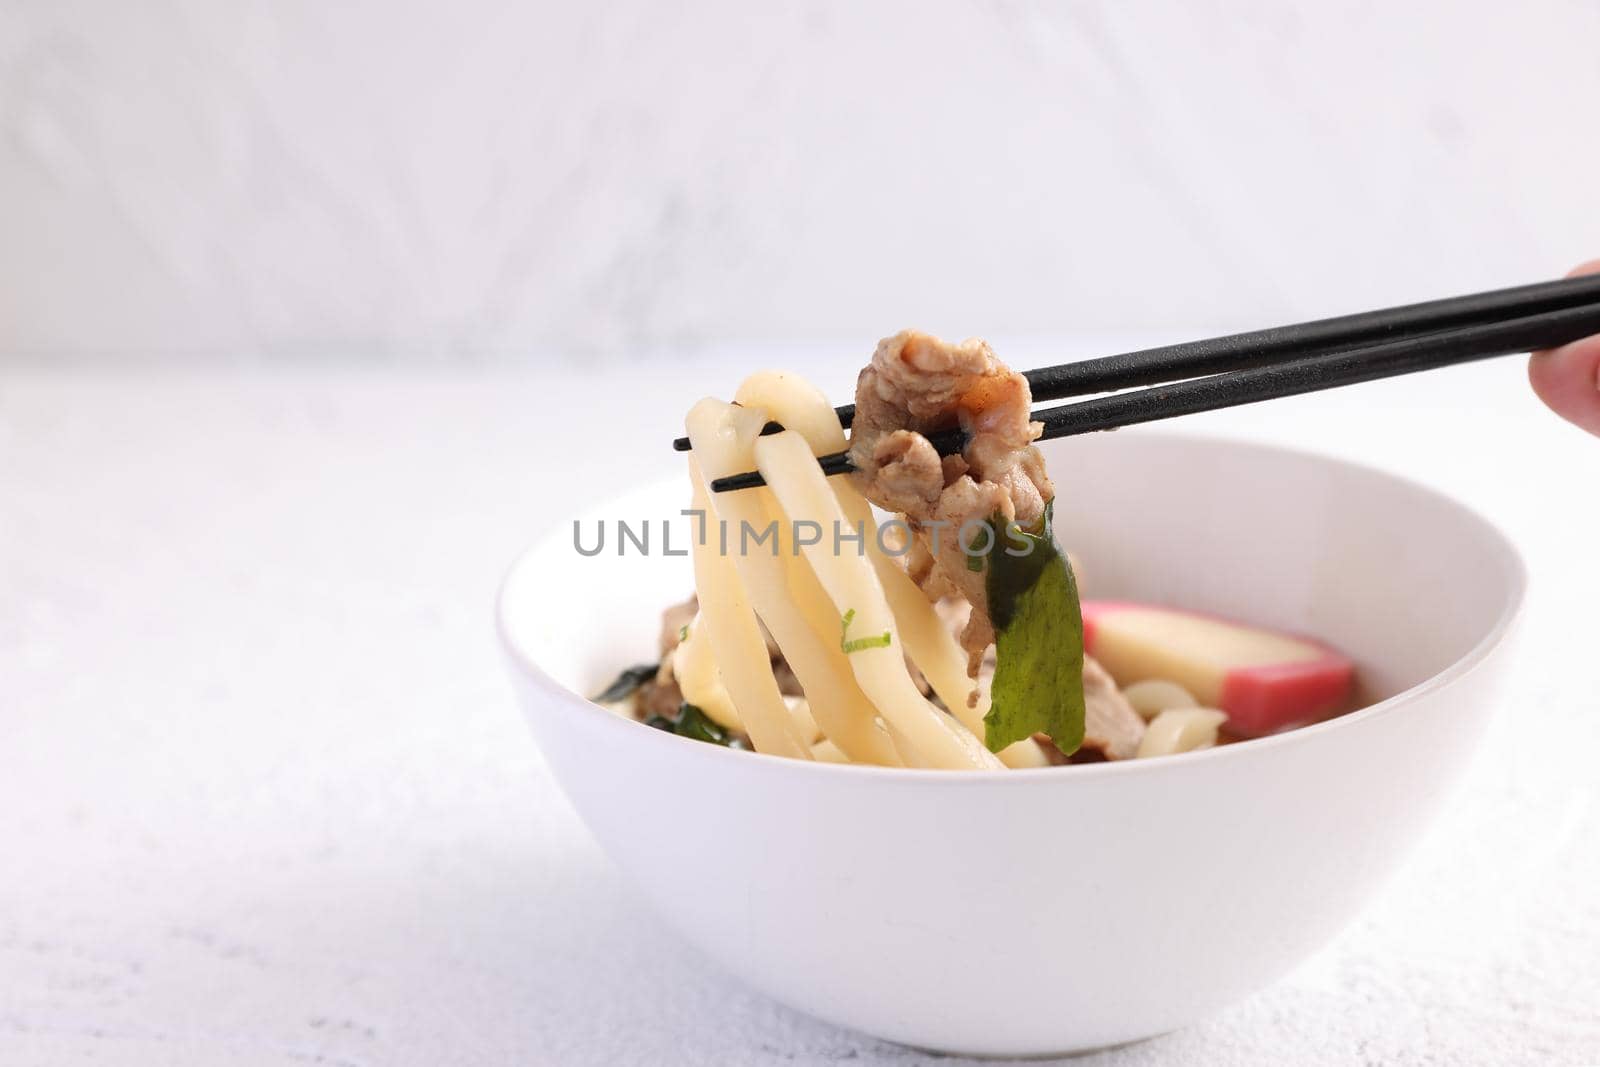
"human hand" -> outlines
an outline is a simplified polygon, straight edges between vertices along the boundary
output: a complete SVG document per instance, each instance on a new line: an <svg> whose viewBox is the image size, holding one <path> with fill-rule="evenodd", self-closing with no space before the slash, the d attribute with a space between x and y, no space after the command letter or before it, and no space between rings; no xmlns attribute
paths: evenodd
<svg viewBox="0 0 1600 1067"><path fill-rule="evenodd" d="M1529 378L1535 392L1551 409L1569 421L1593 434L1600 436L1600 334L1554 349L1533 353L1529 367ZM1600 273L1600 260L1594 260L1574 270L1570 276Z"/></svg>

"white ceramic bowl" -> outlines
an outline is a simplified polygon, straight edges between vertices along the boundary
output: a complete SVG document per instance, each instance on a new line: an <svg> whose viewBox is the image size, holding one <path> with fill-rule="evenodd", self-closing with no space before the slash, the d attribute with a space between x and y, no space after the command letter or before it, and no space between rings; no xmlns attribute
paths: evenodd
<svg viewBox="0 0 1600 1067"><path fill-rule="evenodd" d="M1409 848L1467 758L1488 713L1526 580L1517 552L1489 522L1439 493L1374 470L1312 455L1225 441L1126 432L1049 445L1059 537L1080 561L1085 595L1127 597L1211 611L1318 636L1354 656L1367 689L1387 698L1357 713L1287 734L1174 758L1026 771L963 773L814 764L722 749L633 724L583 700L624 665L653 658L659 610L692 587L684 559L578 555L565 525L518 561L502 588L499 623L528 716L553 771L603 847L669 924L732 973L778 1000L821 1018L912 1046L979 1055L1053 1054L1126 1042L1178 1028L1275 980L1346 924ZM594 512L583 528L591 545L595 519L672 516L685 504L681 483L647 489Z"/></svg>

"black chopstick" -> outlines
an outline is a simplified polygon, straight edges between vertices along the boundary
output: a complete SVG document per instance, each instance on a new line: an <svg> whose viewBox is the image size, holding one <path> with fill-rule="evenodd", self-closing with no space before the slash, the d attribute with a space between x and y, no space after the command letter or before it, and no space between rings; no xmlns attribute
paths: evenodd
<svg viewBox="0 0 1600 1067"><path fill-rule="evenodd" d="M1369 346L1411 335L1493 322L1511 315L1528 316L1600 300L1600 275L1590 275L1431 301L1106 356L1024 372L1035 400L1052 400L1269 365L1288 355L1310 356ZM853 421L854 405L835 408L846 428ZM673 441L674 450L687 451L691 446L686 436ZM768 423L762 433L775 433L783 428L777 423Z"/></svg>
<svg viewBox="0 0 1600 1067"><path fill-rule="evenodd" d="M1202 377L1084 401L1034 413L1045 426L1041 439L1052 439L1249 404L1560 345L1600 332L1600 302L1484 325L1475 325L1369 346Z"/></svg>
<svg viewBox="0 0 1600 1067"><path fill-rule="evenodd" d="M1034 399L1050 400L1271 365L1286 357L1305 357L1373 346L1413 336L1532 316L1600 301L1600 274L1490 291L1143 350L1043 368L1028 376Z"/></svg>
<svg viewBox="0 0 1600 1067"><path fill-rule="evenodd" d="M1487 324L1466 326L1333 353L1282 358L1275 363L1107 396L1033 412L1034 419L1044 424L1042 441L1329 389L1477 360L1563 345L1600 332L1600 301ZM711 491L722 492L765 485L759 472L748 472L712 480ZM955 428L926 435L941 455L959 451L965 440L965 432ZM828 476L854 470L847 451L817 458Z"/></svg>

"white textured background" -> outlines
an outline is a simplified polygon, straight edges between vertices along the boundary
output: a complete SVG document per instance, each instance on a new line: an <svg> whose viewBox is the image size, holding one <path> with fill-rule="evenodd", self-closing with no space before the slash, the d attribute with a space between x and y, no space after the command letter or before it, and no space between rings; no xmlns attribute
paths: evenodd
<svg viewBox="0 0 1600 1067"><path fill-rule="evenodd" d="M549 502L587 499L602 484L656 476L676 467L657 422L748 363L645 366L617 406L613 447L554 471L534 463L552 436L581 433L594 378L578 371L463 374L432 369L133 375L78 371L0 371L0 941L0 1065L160 1067L622 1067L983 1067L902 1049L805 1018L739 986L666 931L602 856L548 773L513 701L490 622L494 587L512 556L557 515ZM1063 1067L1586 1067L1600 1065L1600 715L1593 672L1600 497L1570 487L1600 485L1600 444L1542 410L1508 360L1187 419L1184 427L1315 449L1398 469L1486 511L1526 552L1532 580L1520 657L1478 763L1403 871L1328 948L1270 988L1177 1035L1066 1062ZM836 393L851 379L850 358L788 353Z"/></svg>
<svg viewBox="0 0 1600 1067"><path fill-rule="evenodd" d="M1261 0L1226 3L505 3L0 0L0 358L40 360L585 359L776 336L840 339L855 346L911 323L954 334L1256 324L1550 276L1599 251L1600 3L1589 0L1404 4Z"/></svg>
<svg viewBox="0 0 1600 1067"><path fill-rule="evenodd" d="M663 931L619 881L547 775L502 678L489 613L496 580L517 549L598 487L664 472L673 414L760 361L803 367L837 395L876 337L907 324L1000 337L1019 365L1550 276L1600 252L1600 0L1427 3L484 3L0 0L0 1066L101 1062L138 1067L811 1064L942 1067L943 1061L813 1022L736 986ZM1413 862L1333 945L1270 989L1180 1034L1077 1061L1094 1067L1600 1064L1600 716L1593 679L1600 445L1541 410L1510 360L1184 420L1186 427L1317 449L1420 477L1488 512L1526 551L1533 579L1523 657L1483 758ZM617 424L581 464L549 443L589 437L597 397Z"/></svg>

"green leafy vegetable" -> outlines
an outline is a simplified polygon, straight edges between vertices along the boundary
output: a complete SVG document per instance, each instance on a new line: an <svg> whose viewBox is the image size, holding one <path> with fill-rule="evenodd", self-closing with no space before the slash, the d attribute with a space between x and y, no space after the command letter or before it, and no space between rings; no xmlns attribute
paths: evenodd
<svg viewBox="0 0 1600 1067"><path fill-rule="evenodd" d="M685 702L680 705L678 718L674 720L656 714L645 720L645 725L691 739L734 748L743 748L743 744L731 733L704 713L698 706Z"/></svg>
<svg viewBox="0 0 1600 1067"><path fill-rule="evenodd" d="M996 752L1035 733L1046 733L1064 754L1072 754L1082 742L1086 723L1083 684L1083 628L1077 586L1067 558L1054 541L1051 527L1053 503L1047 503L1039 529L1030 532L995 516L995 529L1004 531L990 548L986 590L996 637L997 664L991 691L991 709L985 717L987 747Z"/></svg>
<svg viewBox="0 0 1600 1067"><path fill-rule="evenodd" d="M636 665L623 670L613 682L592 699L598 703L612 703L622 700L632 694L645 682L655 677L659 668L659 664L652 663Z"/></svg>
<svg viewBox="0 0 1600 1067"><path fill-rule="evenodd" d="M710 717L698 706L684 702L680 707L680 711L675 730L680 736L725 746L735 747L735 740L732 734Z"/></svg>
<svg viewBox="0 0 1600 1067"><path fill-rule="evenodd" d="M888 647L892 642L891 633L886 630L881 635L861 637L852 639L848 638L848 629L856 614L853 608L847 610L842 617L841 638L841 650L848 655L867 648Z"/></svg>

